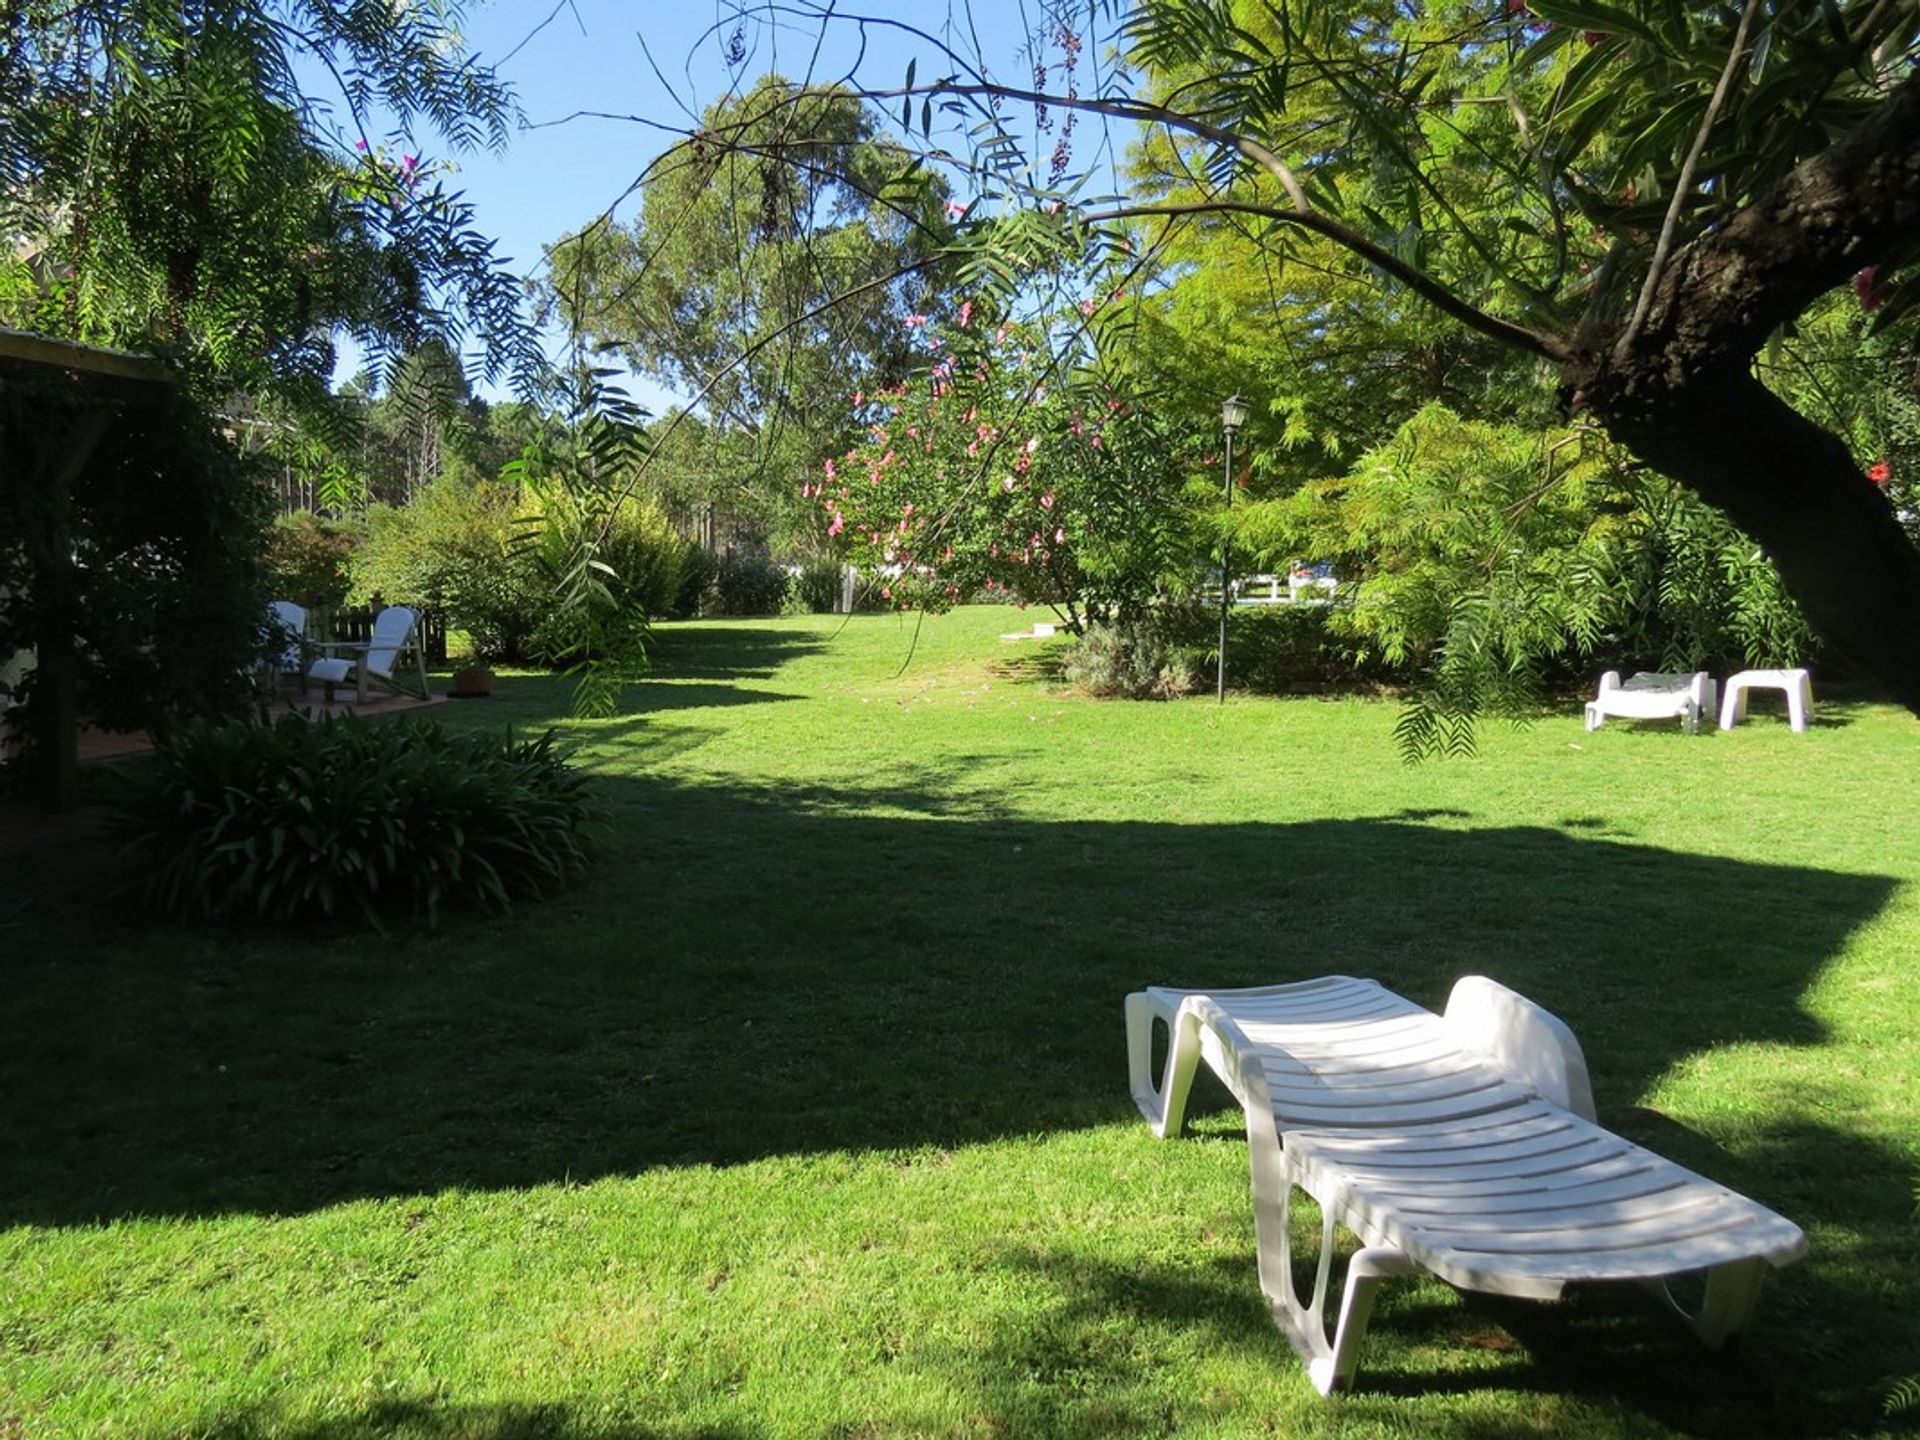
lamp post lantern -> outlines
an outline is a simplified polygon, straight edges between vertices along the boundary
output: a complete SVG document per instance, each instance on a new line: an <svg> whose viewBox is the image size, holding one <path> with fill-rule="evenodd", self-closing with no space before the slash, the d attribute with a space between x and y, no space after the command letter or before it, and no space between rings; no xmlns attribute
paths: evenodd
<svg viewBox="0 0 1920 1440"><path fill-rule="evenodd" d="M1247 418L1248 408L1244 399L1236 393L1222 403L1221 420L1225 434L1225 465L1224 500L1227 510L1231 510L1233 490L1233 443L1235 434ZM1230 540L1222 538L1220 583L1221 587L1217 679L1217 702L1224 705L1228 618L1230 605Z"/></svg>

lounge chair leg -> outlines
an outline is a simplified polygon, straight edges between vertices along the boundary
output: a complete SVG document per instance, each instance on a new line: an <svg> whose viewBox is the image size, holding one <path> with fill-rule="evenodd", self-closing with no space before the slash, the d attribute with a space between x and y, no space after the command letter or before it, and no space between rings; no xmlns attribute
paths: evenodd
<svg viewBox="0 0 1920 1440"><path fill-rule="evenodd" d="M1184 1111L1200 1056L1199 1028L1196 1018L1168 1011L1143 991L1127 995L1125 1003L1131 1093L1142 1114L1158 1138L1178 1138L1183 1126ZM1152 1026L1157 1019L1168 1028L1168 1051L1161 1083L1156 1087L1151 1074Z"/></svg>
<svg viewBox="0 0 1920 1440"><path fill-rule="evenodd" d="M1336 1227L1332 1208L1323 1204L1320 1252L1311 1301L1302 1304L1294 1283L1291 1255L1290 1213L1295 1186L1288 1181L1277 1211L1277 1237L1263 1237L1259 1248L1262 1283L1276 1323L1303 1361L1314 1388L1324 1396L1351 1387L1379 1283L1386 1278L1414 1273L1418 1266L1402 1251L1389 1246L1367 1247L1356 1252L1348 1262L1338 1317L1330 1340L1326 1329L1325 1306L1330 1291ZM1260 1229L1260 1202L1256 1195L1256 1230Z"/></svg>
<svg viewBox="0 0 1920 1440"><path fill-rule="evenodd" d="M1670 1307L1709 1348L1719 1351L1736 1339L1750 1327L1756 1309L1761 1283L1769 1267L1764 1258L1747 1258L1711 1267L1706 1272L1705 1293L1699 1312L1689 1312L1676 1301L1664 1281L1653 1282L1654 1287Z"/></svg>

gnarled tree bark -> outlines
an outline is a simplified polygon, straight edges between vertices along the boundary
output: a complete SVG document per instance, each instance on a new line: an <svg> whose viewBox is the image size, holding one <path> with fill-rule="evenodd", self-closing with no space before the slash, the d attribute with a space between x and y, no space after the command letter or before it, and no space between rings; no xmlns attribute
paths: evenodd
<svg viewBox="0 0 1920 1440"><path fill-rule="evenodd" d="M1920 556L1888 502L1836 436L1795 411L1752 376L1753 359L1770 334L1860 268L1911 247L1920 231L1920 74L1905 81L1870 119L1757 198L1729 222L1679 251L1657 281L1645 325L1631 336L1603 328L1583 335L1582 351L1562 367L1562 394L1570 408L1590 411L1629 450L1727 514L1765 548L1818 633L1880 680L1899 701L1920 714Z"/></svg>

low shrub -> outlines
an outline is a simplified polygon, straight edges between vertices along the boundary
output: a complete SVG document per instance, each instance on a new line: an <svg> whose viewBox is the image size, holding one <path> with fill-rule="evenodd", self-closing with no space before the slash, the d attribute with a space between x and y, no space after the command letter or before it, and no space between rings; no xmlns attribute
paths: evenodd
<svg viewBox="0 0 1920 1440"><path fill-rule="evenodd" d="M350 565L355 552L364 537L363 528L353 523L327 519L304 511L277 517L267 532L265 561L269 588L275 598L289 600L305 608L336 608L346 604L350 588Z"/></svg>
<svg viewBox="0 0 1920 1440"><path fill-rule="evenodd" d="M692 544L684 557L677 589L669 611L671 617L677 619L696 618L706 610L717 580L718 563L710 552L702 546Z"/></svg>
<svg viewBox="0 0 1920 1440"><path fill-rule="evenodd" d="M592 807L583 776L566 765L550 732L535 739L448 733L425 719L371 724L353 719L312 721L290 714L269 727L225 726L186 729L158 745L151 769L132 782L115 818L127 863L127 888L144 907L176 918L253 919L280 922L353 915L380 927L382 916L410 911L435 922L442 907L508 908L513 898L548 894L578 873L588 858Z"/></svg>
<svg viewBox="0 0 1920 1440"><path fill-rule="evenodd" d="M1229 621L1227 674L1230 686L1273 694L1316 687L1349 687L1391 673L1385 664L1355 653L1359 647L1336 633L1330 622L1336 609L1325 605L1234 606ZM1217 649L1217 617L1208 616L1205 642L1210 652Z"/></svg>
<svg viewBox="0 0 1920 1440"><path fill-rule="evenodd" d="M1094 696L1168 699L1191 693L1198 683L1200 666L1194 651L1179 644L1163 630L1146 622L1090 626L1066 659L1065 673L1067 680Z"/></svg>
<svg viewBox="0 0 1920 1440"><path fill-rule="evenodd" d="M842 597L844 564L839 559L822 556L807 561L792 578L786 601L787 607L791 612L817 614L838 612Z"/></svg>
<svg viewBox="0 0 1920 1440"><path fill-rule="evenodd" d="M715 587L715 609L719 614L737 616L771 615L779 613L787 590L788 580L787 574L762 551L745 550L728 553L719 563Z"/></svg>

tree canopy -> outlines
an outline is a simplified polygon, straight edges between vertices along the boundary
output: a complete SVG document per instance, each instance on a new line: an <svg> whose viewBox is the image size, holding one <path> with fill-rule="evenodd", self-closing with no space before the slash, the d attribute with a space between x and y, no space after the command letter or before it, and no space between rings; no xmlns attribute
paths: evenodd
<svg viewBox="0 0 1920 1440"><path fill-rule="evenodd" d="M8 323L74 339L167 351L188 374L208 377L214 391L276 396L321 414L337 334L352 333L376 358L396 356L436 338L457 354L469 335L480 341L483 371L531 379L538 357L520 313L520 292L421 143L435 135L455 150L505 143L515 111L509 90L467 53L458 28L463 5L370 5L351 0L244 0L219 5L153 0L23 0L0 18L0 218L11 242L0 258L0 313ZM337 81L338 110L315 95L315 70Z"/></svg>
<svg viewBox="0 0 1920 1440"><path fill-rule="evenodd" d="M765 522L779 513L802 475L846 436L849 395L902 377L913 364L909 318L939 311L938 260L952 230L943 182L900 184L908 155L880 137L880 119L850 91L807 88L770 74L748 89L708 107L694 136L649 168L640 183L641 209L631 224L604 215L550 247L549 296L582 341L695 396L715 443L716 469L732 473L713 495L724 507Z"/></svg>

